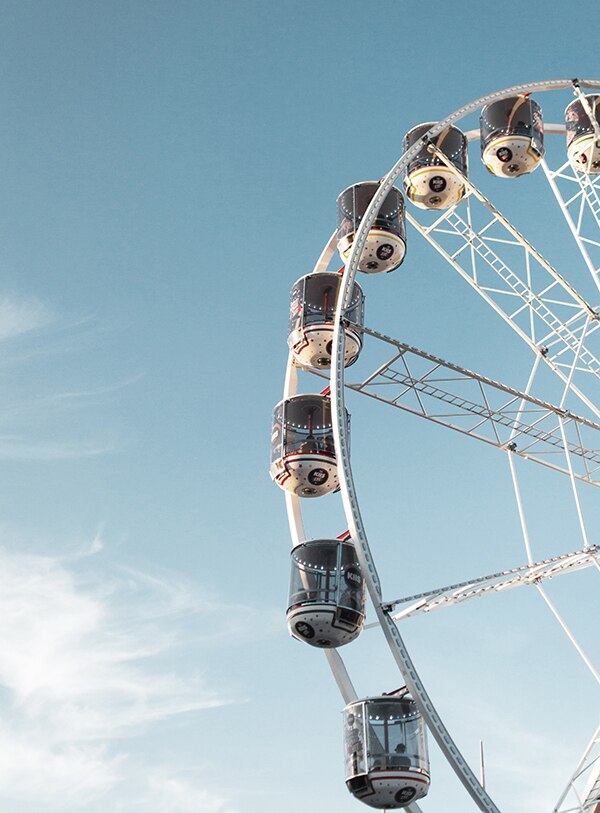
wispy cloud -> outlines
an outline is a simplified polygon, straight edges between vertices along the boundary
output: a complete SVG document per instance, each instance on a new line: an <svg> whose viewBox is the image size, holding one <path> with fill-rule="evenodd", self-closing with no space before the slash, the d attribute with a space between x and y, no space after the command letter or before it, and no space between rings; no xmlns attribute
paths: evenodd
<svg viewBox="0 0 600 813"><path fill-rule="evenodd" d="M227 802L164 768L150 771L130 758L122 739L140 736L156 722L240 700L231 687L213 688L204 674L164 664L177 662L178 645L193 646L206 613L223 618L247 608L227 608L190 583L171 574L152 574L95 563L102 546L97 537L84 558L80 550L72 558L37 555L0 547L0 753L0 798L26 800L39 810L82 810L82 806L118 788L111 807L120 799L151 813L186 813L235 813Z"/></svg>
<svg viewBox="0 0 600 813"><path fill-rule="evenodd" d="M77 410L87 404L106 403L106 399L122 391L143 378L143 374L136 374L125 380L108 385L89 389L58 391L14 403L8 402L3 403L0 413L0 422L5 423L17 417L29 417L41 413L45 415L49 413L60 414L69 413Z"/></svg>
<svg viewBox="0 0 600 813"><path fill-rule="evenodd" d="M246 701L238 678L217 684L207 657L208 648L232 646L252 628L264 635L280 627L278 614L224 604L217 595L171 572L142 570L116 563L104 549L100 532L90 543L69 548L44 541L37 550L53 550L52 555L34 552L29 540L13 529L0 526L0 810L33 810L43 813L92 813L109 810L119 813L238 813L223 789L211 790L209 765L204 772L191 755L173 754L157 745L169 724L182 736L204 710ZM90 457L121 448L105 410L117 392L140 378L125 371L121 381L97 384L87 376L83 387L70 380L57 382L48 356L81 352L81 329L89 344L95 337L89 321L67 326L40 302L21 302L0 296L0 341L6 341L2 365L36 364L40 375L29 373L0 401L0 460L27 461ZM66 364L59 374L70 376L74 366ZM89 424L89 415L97 415L97 425Z"/></svg>
<svg viewBox="0 0 600 813"><path fill-rule="evenodd" d="M89 318L77 320L58 318L49 306L37 300L20 300L0 295L0 342L8 342L0 363L5 367L10 364L17 365L12 392L4 389L0 401L0 460L25 461L49 461L91 457L114 452L123 445L117 428L107 425L106 408L117 393L140 379L140 374L130 374L117 381L82 387L74 386L72 380L54 383L55 369L46 363L38 364L52 351L75 358L82 350L82 340L92 341L98 329L97 323ZM39 363L25 375L17 367L28 363ZM103 410L102 418L91 424L92 416ZM72 374L72 365L68 365L69 379ZM85 363L81 368L86 373Z"/></svg>
<svg viewBox="0 0 600 813"><path fill-rule="evenodd" d="M114 446L90 441L77 443L66 441L29 441L17 435L0 435L0 459L18 461L44 461L91 457L107 453L114 450Z"/></svg>
<svg viewBox="0 0 600 813"><path fill-rule="evenodd" d="M150 809L155 813L237 813L237 808L233 807L229 801L219 794L211 793L199 786L197 782L187 777L161 769L148 777L138 796L122 802L117 802L114 809L115 813L130 813L130 811L139 811L145 813Z"/></svg>
<svg viewBox="0 0 600 813"><path fill-rule="evenodd" d="M51 313L47 306L37 300L21 301L5 296L0 296L0 342L46 326L52 319Z"/></svg>

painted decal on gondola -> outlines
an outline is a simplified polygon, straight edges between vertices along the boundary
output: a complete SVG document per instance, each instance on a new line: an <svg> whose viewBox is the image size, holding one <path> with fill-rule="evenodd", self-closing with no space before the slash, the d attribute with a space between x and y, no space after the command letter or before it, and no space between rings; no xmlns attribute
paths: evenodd
<svg viewBox="0 0 600 813"><path fill-rule="evenodd" d="M294 626L297 633L302 637L306 639L312 639L315 634L314 628L308 623L303 621L298 621Z"/></svg>
<svg viewBox="0 0 600 813"><path fill-rule="evenodd" d="M409 787L403 788L395 794L395 801L403 803L407 803L411 801L416 793L416 789Z"/></svg>
<svg viewBox="0 0 600 813"><path fill-rule="evenodd" d="M384 261L390 259L394 252L394 248L390 243L386 243L379 246L376 251L376 254L379 259Z"/></svg>
<svg viewBox="0 0 600 813"><path fill-rule="evenodd" d="M348 567L344 573L344 578L349 587L358 588L362 585L362 577L358 569L354 567Z"/></svg>
<svg viewBox="0 0 600 813"><path fill-rule="evenodd" d="M436 175L429 180L429 186L431 190L437 193L444 191L447 185L446 180L442 176Z"/></svg>
<svg viewBox="0 0 600 813"><path fill-rule="evenodd" d="M312 485L318 486L322 485L326 483L329 477L329 473L324 469L320 468L316 468L309 472L307 478Z"/></svg>

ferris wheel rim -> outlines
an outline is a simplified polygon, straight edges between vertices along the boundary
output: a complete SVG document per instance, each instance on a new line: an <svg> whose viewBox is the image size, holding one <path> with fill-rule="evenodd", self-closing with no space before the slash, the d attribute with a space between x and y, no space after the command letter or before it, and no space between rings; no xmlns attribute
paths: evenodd
<svg viewBox="0 0 600 813"><path fill-rule="evenodd" d="M422 696L419 690L420 680L397 629L389 617L380 617L381 587L366 537L353 481L349 458L347 431L345 420L340 420L340 415L345 415L344 398L344 353L345 331L341 329L342 321L341 316L353 286L365 238L381 203L390 188L419 148L418 144L404 153L384 178L359 227L343 273L335 316L330 386L333 417L333 431L338 456L342 499L350 531L361 562L378 616L379 624L383 629L392 650L401 651L407 673L406 680L427 721L431 702L425 692ZM458 109L451 115L431 126L425 137L431 139L448 125L461 119L488 103L517 94L574 88L600 89L600 80L551 80L518 85L484 96ZM483 811L497 813L497 808L479 784L451 740L455 750L453 766L469 793ZM326 650L328 661L346 703L356 698L356 694L337 650ZM286 493L288 517L294 545L305 538L301 506L302 502L297 496ZM313 273L326 270L336 248L336 233L334 232L318 259ZM290 351L283 397L297 393L296 366ZM450 737L444 725L439 731L428 722L429 727L449 762L445 739ZM564 133L564 125L545 125L545 132ZM363 564L359 543L363 543L370 559ZM479 138L479 131L468 131L468 141ZM360 528L362 539L358 539ZM344 458L347 468L344 472Z"/></svg>
<svg viewBox="0 0 600 813"><path fill-rule="evenodd" d="M344 386L345 382L344 366L345 334L343 327L343 314L349 303L352 289L367 236L382 203L395 181L418 151L422 145L418 142L404 152L382 180L359 225L342 277L335 314L330 383L334 439L338 461L340 492L349 531L354 543L378 620L399 668L430 730L446 758L467 791L479 808L487 813L498 813L498 809L465 761L435 709L423 685L394 622L381 605L381 586L362 519L350 461L345 410ZM461 107L429 129L423 138L432 139L448 126L481 108L485 104L519 94L573 88L600 89L600 80L576 80L568 79L519 84L481 97Z"/></svg>

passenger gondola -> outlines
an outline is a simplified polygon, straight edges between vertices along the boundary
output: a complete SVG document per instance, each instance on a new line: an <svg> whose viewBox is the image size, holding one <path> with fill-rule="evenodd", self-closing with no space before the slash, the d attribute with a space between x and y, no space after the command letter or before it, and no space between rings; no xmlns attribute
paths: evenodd
<svg viewBox="0 0 600 813"><path fill-rule="evenodd" d="M441 209L448 208L458 203L465 195L465 186L462 178L444 163L442 159L430 151L428 144L423 142L417 156L410 161L407 167L404 179L404 187L407 197L418 207L428 209ZM457 127L448 126L439 134L431 139L432 143L462 175L466 176L468 172L467 138ZM422 139L434 123L424 123L413 128L404 137L403 148L404 152Z"/></svg>
<svg viewBox="0 0 600 813"><path fill-rule="evenodd" d="M544 139L542 111L538 103L527 96L520 95L490 103L483 108L480 117L480 137L482 160L489 172L499 177L515 177L529 173L536 169L544 154Z"/></svg>
<svg viewBox="0 0 600 813"><path fill-rule="evenodd" d="M424 723L413 699L406 694L372 697L356 701L346 706L344 713L344 729L347 787L355 797L369 806L378 809L393 809L405 807L426 795L430 785L429 761Z"/></svg>
<svg viewBox="0 0 600 813"><path fill-rule="evenodd" d="M317 497L339 489L339 484L332 421L331 402L329 396L321 394L295 395L281 402L274 408L271 444L271 477L282 488L300 497ZM346 410L346 418L349 426L349 416Z"/></svg>
<svg viewBox="0 0 600 813"><path fill-rule="evenodd" d="M589 174L595 174L600 173L600 141L596 136L593 123L581 100L577 99L570 104L565 111L565 117L567 133L567 153L569 161L576 170ZM600 124L600 95L587 95L586 98L596 124Z"/></svg>
<svg viewBox="0 0 600 813"><path fill-rule="evenodd" d="M378 214L368 234L358 267L359 271L366 273L379 273L393 271L401 265L406 252L406 239L404 201L401 193L396 187L392 187L383 201ZM348 261L355 235L371 201L379 186L379 182L364 182L350 186L339 195L337 201L337 230L338 250L344 263Z"/></svg>
<svg viewBox="0 0 600 813"><path fill-rule="evenodd" d="M313 646L321 648L331 648L343 646L358 637L364 623L365 585L354 547L349 541L337 539L308 540L296 546L291 553L292 566L287 617L288 627L292 636Z"/></svg>
<svg viewBox="0 0 600 813"><path fill-rule="evenodd" d="M288 344L296 359L301 365L315 369L325 369L331 367L332 346L334 327L334 315L341 282L341 274L320 272L302 277L294 284L291 294L290 317ZM358 358L362 345L362 335L359 329L364 324L364 296L361 288L356 282L353 287L351 302L343 312L345 337L345 366L349 366Z"/></svg>

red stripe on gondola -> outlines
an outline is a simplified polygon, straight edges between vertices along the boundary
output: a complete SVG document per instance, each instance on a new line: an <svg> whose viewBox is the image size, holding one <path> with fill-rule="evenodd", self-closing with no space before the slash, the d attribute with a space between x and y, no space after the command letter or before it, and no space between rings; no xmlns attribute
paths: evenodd
<svg viewBox="0 0 600 813"><path fill-rule="evenodd" d="M379 773L379 770L390 770L388 769L372 769L369 772L369 776L372 781L379 781L393 779L404 779L428 785L429 783L429 779L422 779L411 774L400 774L395 772L387 774ZM373 776L376 771L377 775Z"/></svg>
<svg viewBox="0 0 600 813"><path fill-rule="evenodd" d="M305 452L307 453L300 452L292 453L285 455L283 459L284 461L300 459L311 459L318 460L323 457L335 462L335 453L320 450L316 452Z"/></svg>
<svg viewBox="0 0 600 813"><path fill-rule="evenodd" d="M298 342L294 345L293 350L295 353L299 353L303 350L309 345L309 341L307 339L304 335L303 339Z"/></svg>

